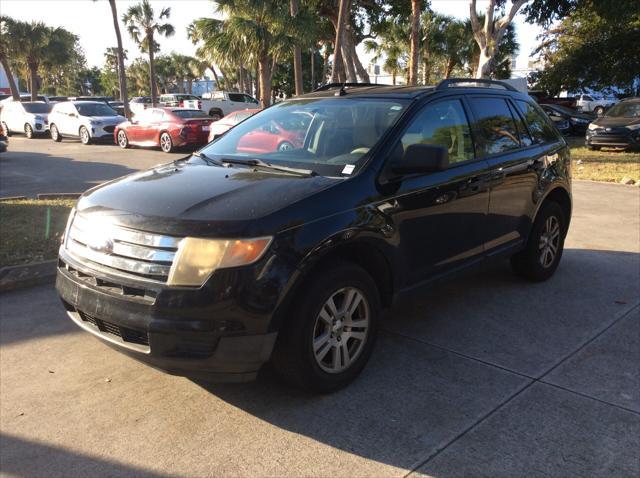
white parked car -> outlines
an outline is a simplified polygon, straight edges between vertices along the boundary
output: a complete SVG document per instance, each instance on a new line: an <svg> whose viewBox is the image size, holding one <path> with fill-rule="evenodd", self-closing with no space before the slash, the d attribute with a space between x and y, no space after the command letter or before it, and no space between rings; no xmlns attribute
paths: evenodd
<svg viewBox="0 0 640 478"><path fill-rule="evenodd" d="M54 105L49 117L51 138L58 143L64 137L79 137L82 143L86 145L97 139L113 139L115 127L126 120L125 116L118 115L107 103L90 101L67 101Z"/></svg>
<svg viewBox="0 0 640 478"><path fill-rule="evenodd" d="M20 93L20 100L18 101L25 102L31 102L31 93ZM4 106L5 104L16 101L11 95L10 95L0 101L0 105ZM44 95L37 95L37 101L42 102L49 103L50 101L48 96Z"/></svg>
<svg viewBox="0 0 640 478"><path fill-rule="evenodd" d="M599 116L603 115L606 110L618 102L618 100L614 99L608 99L604 98L600 99L596 98L594 95L585 94L581 94L576 97L576 106L579 111L584 112L592 112Z"/></svg>
<svg viewBox="0 0 640 478"><path fill-rule="evenodd" d="M2 124L2 129L8 134L17 132L24 133L27 138L32 138L36 135L45 134L49 129L48 116L52 106L44 102L26 102L12 101L3 104L0 114L0 121Z"/></svg>
<svg viewBox="0 0 640 478"><path fill-rule="evenodd" d="M259 107L259 102L251 96L244 93L229 92L223 91L217 91L210 93L204 93L202 96L201 110L206 113L215 120L219 119L234 111L249 109L254 109Z"/></svg>

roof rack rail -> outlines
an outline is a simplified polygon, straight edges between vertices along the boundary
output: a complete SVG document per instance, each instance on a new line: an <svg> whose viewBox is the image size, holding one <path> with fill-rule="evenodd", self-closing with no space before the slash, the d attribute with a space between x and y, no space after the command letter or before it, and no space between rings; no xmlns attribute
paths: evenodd
<svg viewBox="0 0 640 478"><path fill-rule="evenodd" d="M340 82L336 82L334 83L326 83L321 85L312 91L314 92L325 91L334 88L346 88L363 87L380 86L372 83L368 83Z"/></svg>
<svg viewBox="0 0 640 478"><path fill-rule="evenodd" d="M487 79L465 78L452 78L443 80L436 86L436 90L442 90L461 83L475 83L482 84L490 86L498 86L510 91L519 92L516 88L509 84L502 81Z"/></svg>

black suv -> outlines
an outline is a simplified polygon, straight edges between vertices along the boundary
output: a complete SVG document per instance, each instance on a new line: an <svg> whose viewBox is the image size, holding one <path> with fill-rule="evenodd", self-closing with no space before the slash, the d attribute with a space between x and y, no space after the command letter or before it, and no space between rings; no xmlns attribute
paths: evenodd
<svg viewBox="0 0 640 478"><path fill-rule="evenodd" d="M627 149L640 149L640 98L635 97L622 100L610 109L602 116L590 123L586 132L585 141L587 147L592 150L597 150L603 147L621 147Z"/></svg>
<svg viewBox="0 0 640 478"><path fill-rule="evenodd" d="M436 87L328 85L312 93L282 102L250 117L191 156L104 184L83 194L70 217L59 255L57 289L72 320L116 349L173 374L237 381L251 379L268 360L282 376L305 388L328 392L349 383L362 370L372 353L381 311L408 291L490 258L510 257L515 273L535 281L549 279L559 264L571 214L569 150L562 136L533 99L498 81L444 80ZM284 140L292 146L279 148Z"/></svg>

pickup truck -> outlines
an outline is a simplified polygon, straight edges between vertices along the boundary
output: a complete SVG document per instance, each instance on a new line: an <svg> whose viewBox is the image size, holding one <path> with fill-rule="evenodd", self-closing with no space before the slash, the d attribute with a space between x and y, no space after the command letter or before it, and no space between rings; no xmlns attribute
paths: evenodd
<svg viewBox="0 0 640 478"><path fill-rule="evenodd" d="M233 111L248 109L254 109L259 107L259 102L251 96L243 93L219 91L208 93L203 93L201 102L200 109L216 120L220 119Z"/></svg>
<svg viewBox="0 0 640 478"><path fill-rule="evenodd" d="M584 112L592 112L598 116L601 116L607 109L613 105L618 102L618 100L610 99L597 99L593 96L588 94L581 94L576 97L577 101L576 106L579 111Z"/></svg>

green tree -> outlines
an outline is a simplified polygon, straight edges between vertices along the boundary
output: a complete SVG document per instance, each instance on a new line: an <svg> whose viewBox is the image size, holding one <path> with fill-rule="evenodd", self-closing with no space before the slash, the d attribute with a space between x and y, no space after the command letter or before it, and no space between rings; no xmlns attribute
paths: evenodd
<svg viewBox="0 0 640 478"><path fill-rule="evenodd" d="M18 55L16 48L19 44L19 33L16 27L16 23L12 18L5 16L0 16L0 63L2 66L8 79L10 89L13 99L17 100L21 99L19 93L13 74L13 70L10 65L9 60L10 57L14 57Z"/></svg>
<svg viewBox="0 0 640 478"><path fill-rule="evenodd" d="M529 78L540 88L555 94L561 90L582 90L587 88L599 90L614 86L631 92L640 90L640 9L640 2L631 2L622 0L609 8L604 8L606 1L598 8L588 1L576 7L569 15L544 33L536 53L546 68Z"/></svg>
<svg viewBox="0 0 640 478"><path fill-rule="evenodd" d="M155 70L154 55L159 50L159 46L155 39L156 35L169 37L175 33L174 27L169 23L164 23L170 16L171 8L162 8L157 18L155 12L149 2L149 0L143 0L142 2L130 7L124 15L122 19L131 37L140 48L142 52L147 52L149 59L149 73L152 103L153 105L157 105L157 90Z"/></svg>

